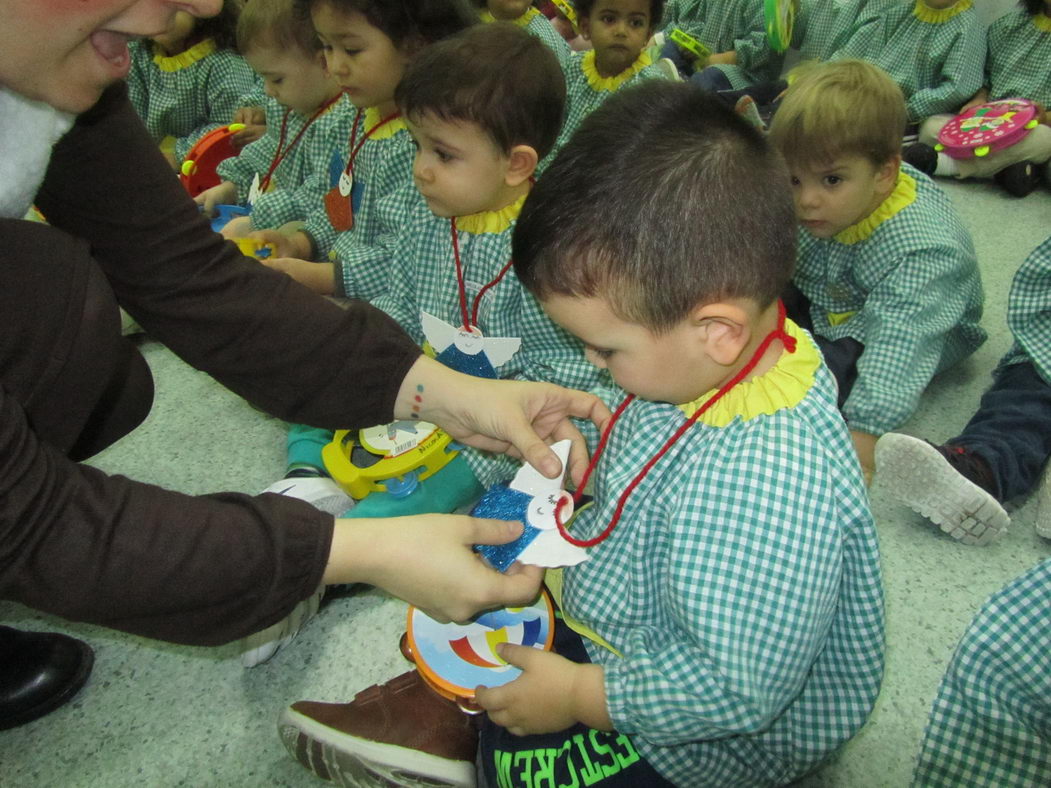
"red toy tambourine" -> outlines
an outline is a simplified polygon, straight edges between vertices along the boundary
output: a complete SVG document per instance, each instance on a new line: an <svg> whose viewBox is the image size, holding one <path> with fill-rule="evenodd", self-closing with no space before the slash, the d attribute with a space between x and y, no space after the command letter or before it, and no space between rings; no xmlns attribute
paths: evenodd
<svg viewBox="0 0 1051 788"><path fill-rule="evenodd" d="M225 159L237 155L238 151L232 144L232 137L244 128L244 124L234 123L214 130L203 136L189 151L180 168L180 179L184 187L191 197L195 197L204 191L219 184L221 179L216 171L218 164Z"/></svg>
<svg viewBox="0 0 1051 788"><path fill-rule="evenodd" d="M941 129L935 149L957 159L979 158L1017 143L1039 124L1037 106L1030 100L1010 98L974 106L957 115Z"/></svg>
<svg viewBox="0 0 1051 788"><path fill-rule="evenodd" d="M400 646L405 657L414 663L425 682L441 696L459 703L466 712L478 711L473 705L476 686L496 687L510 682L522 673L520 669L505 662L496 654L496 645L505 642L546 650L551 650L554 637L554 608L549 594L543 587L539 596L530 606L505 608L481 614L466 625L440 623L413 607L409 606L407 630Z"/></svg>

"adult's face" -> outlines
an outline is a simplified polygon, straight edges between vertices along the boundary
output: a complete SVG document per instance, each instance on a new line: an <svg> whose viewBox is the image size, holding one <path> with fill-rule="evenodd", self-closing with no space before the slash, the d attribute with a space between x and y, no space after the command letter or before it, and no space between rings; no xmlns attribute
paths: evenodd
<svg viewBox="0 0 1051 788"><path fill-rule="evenodd" d="M0 0L0 85L30 98L43 101L66 112L81 112L91 107L98 99L105 87L127 75L130 65L127 43L131 39L159 34L168 28L175 13L181 10L203 18L218 13L222 0L20 0Z"/></svg>

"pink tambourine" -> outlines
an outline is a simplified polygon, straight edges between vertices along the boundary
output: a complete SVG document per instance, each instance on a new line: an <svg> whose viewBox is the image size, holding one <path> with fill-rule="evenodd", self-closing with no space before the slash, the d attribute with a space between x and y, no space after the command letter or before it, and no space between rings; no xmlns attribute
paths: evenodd
<svg viewBox="0 0 1051 788"><path fill-rule="evenodd" d="M1024 99L1009 98L974 106L957 115L941 129L935 149L957 159L980 157L1015 144L1023 138L1038 125L1037 106L1031 101Z"/></svg>

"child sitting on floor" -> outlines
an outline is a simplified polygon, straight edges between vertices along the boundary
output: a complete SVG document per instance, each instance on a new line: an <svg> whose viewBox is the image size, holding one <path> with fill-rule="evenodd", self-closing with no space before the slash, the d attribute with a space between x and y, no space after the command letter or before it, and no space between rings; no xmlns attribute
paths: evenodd
<svg viewBox="0 0 1051 788"><path fill-rule="evenodd" d="M652 82L619 93L588 118L529 196L514 235L515 269L552 318L582 340L590 359L617 382L600 391L609 404L625 401L600 450L592 430L594 504L578 513L570 533L597 542L585 562L563 570L554 654L501 643L498 654L525 672L506 686L476 691L487 717L471 718L427 688L415 671L364 692L349 704L298 702L285 711L279 724L287 749L309 769L381 775L395 784L474 785L475 754L489 786L526 786L540 773L548 785L651 786L783 785L803 776L858 731L878 694L883 664L883 606L876 533L849 436L835 405L835 383L808 335L785 318L778 297L794 266L794 221L785 168L759 135L715 98L684 84Z"/></svg>
<svg viewBox="0 0 1051 788"><path fill-rule="evenodd" d="M567 141L584 118L618 90L641 80L670 77L668 71L653 61L646 48L654 27L660 21L665 0L577 0L575 4L582 35L592 43L593 49L574 53L566 72L566 115L562 130L552 154L540 166L541 171Z"/></svg>
<svg viewBox="0 0 1051 788"><path fill-rule="evenodd" d="M903 434L889 433L877 442L876 455L883 487L959 541L969 544L986 544L1001 535L1011 520L1002 504L1034 490L1051 452L1051 324L1046 323L1051 305L1051 237L1034 250L1015 275L1009 296L1007 322L1016 342L993 371L993 384L983 395L980 406L959 435L938 446ZM1051 487L1045 484L1038 500L1037 533L1051 539Z"/></svg>
<svg viewBox="0 0 1051 788"><path fill-rule="evenodd" d="M908 420L932 376L973 353L988 336L980 326L984 295L972 241L948 198L923 174L899 161L906 110L900 89L881 69L861 61L844 60L810 66L789 88L770 129L770 137L788 161L800 226L797 269L788 303L789 315L813 332L839 384L839 401L867 476L873 473L875 439Z"/></svg>
<svg viewBox="0 0 1051 788"><path fill-rule="evenodd" d="M939 132L954 115L947 114L931 116L921 127L919 144L905 151L905 159L929 174L962 178L970 177L993 178L1010 194L1020 197L1027 196L1038 184L1042 167L1051 157L1051 114L1046 109L1051 106L1051 82L1048 78L1046 65L1051 61L1051 0L1023 0L1020 6L994 21L988 28L986 65L983 87L958 109L962 111L972 106L1008 98L1023 98L1036 102L1040 106L1039 124L1017 143L984 156L958 160L934 150Z"/></svg>
<svg viewBox="0 0 1051 788"><path fill-rule="evenodd" d="M251 203L251 216L232 221L224 229L229 238L246 235L255 228L269 228L304 219L323 199L327 184L326 174L332 155L344 146L354 117L338 85L325 70L324 57L309 20L295 11L294 0L255 0L245 7L237 23L238 48L263 81L266 94L266 132L263 138L244 147L238 155L220 162L216 170L223 181L194 198L210 216L217 204ZM254 184L259 194L251 194Z"/></svg>
<svg viewBox="0 0 1051 788"><path fill-rule="evenodd" d="M175 169L197 141L207 133L231 122L243 96L251 91L257 82L252 69L236 51L235 30L241 0L224 0L219 14L211 18L198 19L186 11L176 11L166 32L147 40L130 42L131 66L127 79L129 96L136 111Z"/></svg>

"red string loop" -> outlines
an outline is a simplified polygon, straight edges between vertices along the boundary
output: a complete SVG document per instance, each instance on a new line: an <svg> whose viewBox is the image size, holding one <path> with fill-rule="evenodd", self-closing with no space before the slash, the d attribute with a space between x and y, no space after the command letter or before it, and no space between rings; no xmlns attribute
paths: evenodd
<svg viewBox="0 0 1051 788"><path fill-rule="evenodd" d="M456 217L452 217L450 221L455 268L456 273L461 314L464 330L470 331L477 326L478 313L482 297L490 289L500 282L513 265L513 260L509 260L498 273L495 278L481 288L474 298L471 310L468 312L465 277L460 254Z"/></svg>

